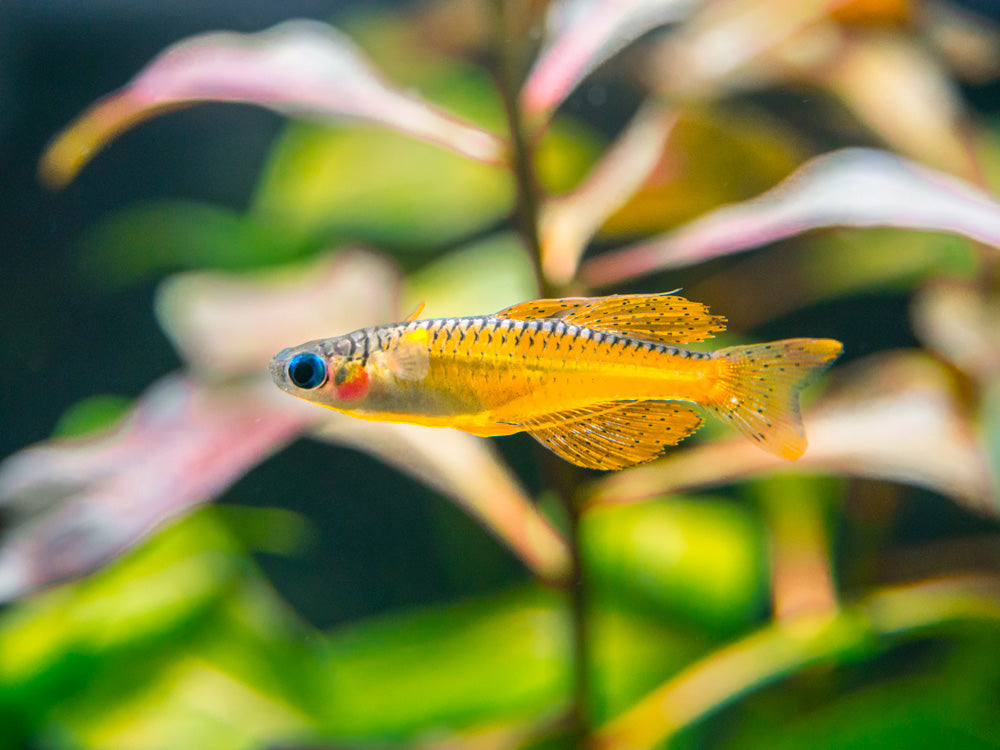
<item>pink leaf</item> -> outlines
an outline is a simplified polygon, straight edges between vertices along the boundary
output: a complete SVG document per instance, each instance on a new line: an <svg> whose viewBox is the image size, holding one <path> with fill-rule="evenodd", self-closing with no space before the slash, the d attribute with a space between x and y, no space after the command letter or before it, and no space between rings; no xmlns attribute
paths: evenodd
<svg viewBox="0 0 1000 750"><path fill-rule="evenodd" d="M952 233L1000 248L1000 203L991 195L959 179L879 150L851 148L825 154L809 161L778 186L749 201L721 207L672 232L623 249L607 253L584 264L580 275L588 285L604 287L657 270L680 267L753 248L813 229L841 226L866 227L893 227Z"/></svg>
<svg viewBox="0 0 1000 750"><path fill-rule="evenodd" d="M44 155L39 169L44 180L57 187L68 183L99 148L124 130L145 119L200 101L227 101L257 104L289 116L322 120L352 118L374 122L435 143L480 161L503 162L506 150L503 140L397 89L382 79L348 37L327 25L309 21L290 21L254 35L220 32L195 36L172 46L158 56L125 87L96 103L54 140Z"/></svg>
<svg viewBox="0 0 1000 750"><path fill-rule="evenodd" d="M548 17L548 40L529 76L521 94L521 101L527 116L545 119L591 71L643 34L657 27L685 17L701 0L556 0L551 6Z"/></svg>
<svg viewBox="0 0 1000 750"><path fill-rule="evenodd" d="M37 588L84 573L137 543L158 525L217 496L245 472L278 449L316 419L310 410L286 402L260 384L212 389L201 387L180 376L173 376L156 383L142 396L119 429L90 439L55 440L23 450L0 464L0 507L14 520L0 550L0 601L9 600Z"/></svg>
<svg viewBox="0 0 1000 750"><path fill-rule="evenodd" d="M665 38L650 58L646 74L656 90L673 98L698 100L717 97L729 90L755 85L785 71L786 61L775 71L767 53L778 52L787 44L797 53L793 58L812 58L832 31L827 26L829 13L853 0L715 0L702 6L676 33ZM801 36L815 27L822 29L818 39Z"/></svg>
<svg viewBox="0 0 1000 750"><path fill-rule="evenodd" d="M648 102L635 116L627 128L616 140L582 183L570 193L553 198L543 206L542 225L542 267L548 279L557 284L565 284L573 278L586 245L604 222L634 194L657 165L664 151L665 144L677 120L677 115L670 107Z"/></svg>
<svg viewBox="0 0 1000 750"><path fill-rule="evenodd" d="M927 487L982 511L999 512L983 449L976 441L963 407L955 400L954 386L943 367L923 354L898 352L856 363L848 383L839 394L830 394L806 415L805 423L809 446L803 457L792 463L762 451L744 437L680 450L662 460L614 475L598 483L593 502L630 502L684 490L727 483L764 472L826 473L889 480Z"/></svg>
<svg viewBox="0 0 1000 750"><path fill-rule="evenodd" d="M216 379L263 371L276 352L290 345L349 332L365 326L388 322L397 314L396 303L400 282L396 269L388 259L363 250L349 250L283 269L272 268L258 273L192 272L175 276L165 281L158 291L156 308L160 324L190 367L200 375Z"/></svg>

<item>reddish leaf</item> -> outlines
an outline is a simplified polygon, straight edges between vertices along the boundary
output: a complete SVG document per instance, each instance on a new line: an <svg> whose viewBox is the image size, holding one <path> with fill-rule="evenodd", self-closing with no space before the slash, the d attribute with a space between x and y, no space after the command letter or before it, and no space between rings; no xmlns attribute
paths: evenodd
<svg viewBox="0 0 1000 750"><path fill-rule="evenodd" d="M548 279L557 284L564 284L573 278L586 245L605 221L633 195L657 164L663 153L665 144L677 120L675 112L671 108L649 103L638 112L628 127L607 151L582 184L569 193L553 198L543 207L542 224L542 267Z"/></svg>
<svg viewBox="0 0 1000 750"><path fill-rule="evenodd" d="M526 82L521 94L521 102L528 116L545 119L589 73L610 57L649 30L685 17L701 0L558 0L551 5L548 17L548 40Z"/></svg>
<svg viewBox="0 0 1000 750"><path fill-rule="evenodd" d="M0 549L0 601L12 599L32 589L84 573L128 548L165 521L215 497L250 468L278 449L316 418L310 410L287 402L261 384L206 389L178 375L159 381L143 395L120 428L94 438L50 441L21 451L0 464L0 507L9 515L10 525Z"/></svg>
<svg viewBox="0 0 1000 750"><path fill-rule="evenodd" d="M389 322L397 314L396 299L400 282L397 271L386 258L366 251L351 250L332 255L324 255L309 263L255 273L193 272L177 275L164 282L156 295L159 322L189 366L200 375L218 379L252 373L263 374L270 359L286 346L348 332L369 325Z"/></svg>
<svg viewBox="0 0 1000 750"><path fill-rule="evenodd" d="M124 130L147 118L200 101L227 101L257 104L289 116L327 121L346 117L371 121L438 144L475 159L490 162L503 161L506 149L501 139L397 89L382 79L348 37L328 25L307 21L290 21L256 34L211 33L193 37L173 45L157 57L126 86L96 103L55 139L44 155L39 169L44 180L57 188L69 182L98 149Z"/></svg>
<svg viewBox="0 0 1000 750"><path fill-rule="evenodd" d="M679 267L764 245L812 229L840 226L868 227L883 226L953 233L1000 248L1000 201L962 180L881 151L853 148L833 152L814 158L776 187L755 199L719 208L668 234L600 256L584 264L581 274L585 282L594 286L610 285L656 270Z"/></svg>

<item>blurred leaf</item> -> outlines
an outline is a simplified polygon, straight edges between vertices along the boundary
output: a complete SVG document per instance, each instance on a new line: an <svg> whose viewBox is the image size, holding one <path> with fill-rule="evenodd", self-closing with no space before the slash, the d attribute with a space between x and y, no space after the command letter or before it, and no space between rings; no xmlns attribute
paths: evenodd
<svg viewBox="0 0 1000 750"><path fill-rule="evenodd" d="M994 491L980 446L976 442L964 407L957 402L953 382L943 367L925 355L914 352L900 352L867 359L837 371L843 382L837 392L830 392L807 413L805 423L810 445L803 457L794 462L783 461L742 438L675 451L664 459L607 477L596 484L592 501L604 503L629 502L696 487L714 486L768 471L819 473L886 479L930 488L978 510L997 513Z"/></svg>
<svg viewBox="0 0 1000 750"><path fill-rule="evenodd" d="M198 272L172 276L159 287L155 308L161 326L190 368L200 376L215 379L251 374L264 375L268 361L282 349L305 341L337 335L370 325L389 322L398 314L396 299L399 280L397 271L385 257L357 249L322 255L308 262L239 275L219 272Z"/></svg>
<svg viewBox="0 0 1000 750"><path fill-rule="evenodd" d="M410 250L431 250L491 224L507 214L513 205L513 185L508 174L498 169L388 131L359 127L344 127L331 130L312 125L298 124L290 126L274 151L255 198L253 213L290 229L294 236L319 236L330 240L349 239Z"/></svg>
<svg viewBox="0 0 1000 750"><path fill-rule="evenodd" d="M329 712L324 721L326 733L344 739L390 742L405 740L414 734L554 711L564 703L569 687L569 653L564 639L569 625L566 612L552 593L531 589L488 600L456 605L359 624L330 634L326 660L329 666L326 702Z"/></svg>
<svg viewBox="0 0 1000 750"><path fill-rule="evenodd" d="M558 116L541 135L534 152L536 174L541 190L548 194L563 192L577 186L598 160L605 148L605 139L584 122L567 116Z"/></svg>
<svg viewBox="0 0 1000 750"><path fill-rule="evenodd" d="M805 615L832 615L838 606L832 567L832 535L830 509L836 506L840 491L838 484L824 478L780 474L748 483L743 493L755 499L761 508L764 521L770 573L772 616L777 622Z"/></svg>
<svg viewBox="0 0 1000 750"><path fill-rule="evenodd" d="M803 237L745 257L686 289L690 298L701 300L716 308L724 304L731 329L748 330L820 302L846 299L854 295L884 291L906 292L926 281L943 277L974 278L979 268L980 257L976 247L963 238L950 235L893 229L842 229Z"/></svg>
<svg viewBox="0 0 1000 750"><path fill-rule="evenodd" d="M611 592L595 589L595 603L588 612L592 651L588 666L591 680L590 717L593 722L604 722L625 710L670 675L674 674L715 646L715 641L700 630L684 626L670 617L640 617L635 611L606 605L604 600Z"/></svg>
<svg viewBox="0 0 1000 750"><path fill-rule="evenodd" d="M514 204L514 185L510 173L389 131L360 127L325 128L300 123L289 126L274 150L255 196L253 212L294 231L297 236L360 240L397 249L429 251L483 229L510 214ZM541 185L548 190L563 190L576 183L599 150L597 137L586 127L563 118L540 140L536 153L536 167ZM482 119L502 118L502 106L490 80L481 73L457 70L445 79L449 85L440 97L457 109L468 109Z"/></svg>
<svg viewBox="0 0 1000 750"><path fill-rule="evenodd" d="M800 750L856 750L895 747L952 747L967 750L995 748L1000 740L1000 724L992 697L1000 686L989 668L983 669L990 660L978 659L978 664L970 664L946 657L945 664L935 658L932 664L911 664L904 676L858 687L833 696L821 704L786 712L777 722L772 715L766 719L749 710L726 745L733 750ZM990 650L995 642L994 636L979 645Z"/></svg>
<svg viewBox="0 0 1000 750"><path fill-rule="evenodd" d="M541 228L542 266L548 279L554 283L565 284L575 276L578 263L586 245L609 216L626 202L644 181L660 159L666 141L677 120L676 113L665 107L648 102L633 118L626 129L605 153L583 182L571 192L551 199L542 207Z"/></svg>
<svg viewBox="0 0 1000 750"><path fill-rule="evenodd" d="M567 703L570 687L569 615L564 601L545 589L523 589L494 597L364 622L332 632L327 655L329 681L324 685L327 713L323 731L341 742L394 743L450 734L468 727L493 725L497 722L554 717ZM593 708L601 718L615 713L705 648L703 643L693 643L689 633L655 621L638 619L610 609L595 609L592 613L592 669L596 677Z"/></svg>
<svg viewBox="0 0 1000 750"><path fill-rule="evenodd" d="M501 139L396 89L383 81L348 37L329 26L312 21L289 21L257 34L211 33L190 38L166 49L123 88L92 106L52 142L39 165L43 180L58 188L68 183L97 150L121 132L144 119L197 102L216 100L258 104L290 116L327 121L347 117L378 123L482 161L499 162L506 157Z"/></svg>
<svg viewBox="0 0 1000 750"><path fill-rule="evenodd" d="M243 269L292 260L304 254L311 247L306 240L290 236L287 229L278 224L218 207L182 201L162 201L129 207L113 214L85 232L79 241L86 270L95 283L118 285L133 283L161 275L165 271L202 268Z"/></svg>
<svg viewBox="0 0 1000 750"><path fill-rule="evenodd" d="M662 147L659 158L638 190L603 223L601 237L625 236L666 230L727 202L748 199L771 187L789 175L801 161L803 154L795 145L795 134L786 130L781 122L753 110L731 111L690 105L678 112L678 120Z"/></svg>
<svg viewBox="0 0 1000 750"><path fill-rule="evenodd" d="M82 400L69 407L61 416L53 430L53 437L62 438L72 438L101 432L111 428L125 416L131 403L130 399L124 397L111 395L95 395Z"/></svg>
<svg viewBox="0 0 1000 750"><path fill-rule="evenodd" d="M771 624L706 656L663 684L596 732L593 748L646 748L659 744L693 722L733 702L750 692L810 666L879 653L895 642L962 623L981 622L995 628L1000 622L1000 580L986 576L950 579L881 590L849 608L828 617L802 616Z"/></svg>
<svg viewBox="0 0 1000 750"><path fill-rule="evenodd" d="M235 537L251 551L282 555L299 554L304 547L315 542L315 530L310 524L309 520L297 513L283 508L269 507L264 508L224 504L216 507L216 513Z"/></svg>
<svg viewBox="0 0 1000 750"><path fill-rule="evenodd" d="M0 673L6 689L16 688L29 680L40 678L44 671L72 652L99 651L109 656L112 651L163 637L220 597L233 573L231 555L235 549L221 527L210 516L198 515L185 520L182 525L149 541L95 577L42 592L24 603L9 608L0 619L0 649L4 656Z"/></svg>
<svg viewBox="0 0 1000 750"><path fill-rule="evenodd" d="M547 119L555 109L586 76L603 62L651 29L684 18L699 4L699 0L556 0L550 4L547 19L546 42L528 77L520 96L520 103L529 118Z"/></svg>
<svg viewBox="0 0 1000 750"><path fill-rule="evenodd" d="M82 574L132 546L160 524L214 497L251 467L279 448L313 419L308 410L294 408L270 388L263 393L251 386L209 390L177 376L160 381L139 398L120 428L90 439L56 440L26 448L0 463L0 503L12 521L0 548L0 600L10 600L39 587Z"/></svg>
<svg viewBox="0 0 1000 750"><path fill-rule="evenodd" d="M743 508L701 497L696 501L673 498L665 501L617 507L594 507L584 516L583 537L589 580L606 595L663 615L683 614L694 619L704 628L725 631L747 623L761 612L764 586L759 532Z"/></svg>
<svg viewBox="0 0 1000 750"><path fill-rule="evenodd" d="M981 428L993 484L997 491L994 495L993 507L996 512L1000 512L1000 472L1000 383L995 380L988 385L981 408Z"/></svg>
<svg viewBox="0 0 1000 750"><path fill-rule="evenodd" d="M52 715L70 738L66 745L100 748L142 748L186 747L203 742L214 748L238 748L266 746L296 738L315 737L317 726L313 711L321 672L315 649L303 647L304 632L280 610L280 604L259 580L249 575L232 588L199 629L179 634L181 644L163 644L159 652L131 654L131 660L92 689L84 689L57 706Z"/></svg>
<svg viewBox="0 0 1000 750"><path fill-rule="evenodd" d="M835 226L887 226L953 233L1000 248L1000 203L988 194L960 180L886 153L867 149L846 149L814 158L777 187L752 200L719 208L667 235L603 255L584 264L581 276L589 283L598 286L615 283L657 270L678 267L748 249L813 229Z"/></svg>
<svg viewBox="0 0 1000 750"><path fill-rule="evenodd" d="M88 694L98 693L106 703L111 681L133 685L148 678L148 673L185 644L188 636L209 619L220 598L226 595L238 568L234 546L223 530L209 515L196 514L87 580L64 585L8 607L0 617L0 709L16 714L25 731L51 725L54 709ZM106 679L94 680L94 674L100 674Z"/></svg>
<svg viewBox="0 0 1000 750"><path fill-rule="evenodd" d="M408 312L421 303L428 305L421 317L458 317L488 314L539 295L530 256L518 234L502 233L461 248L446 255L408 276L404 284L402 309Z"/></svg>
<svg viewBox="0 0 1000 750"><path fill-rule="evenodd" d="M987 386L1000 374L1000 304L995 293L986 290L976 283L948 282L941 281L926 286L915 296L912 311L914 329L927 348L935 352L963 372Z"/></svg>
<svg viewBox="0 0 1000 750"><path fill-rule="evenodd" d="M762 80L788 73L785 69L773 70L767 64L767 54L788 44L794 46L804 32L808 35L814 27L828 26L828 16L853 0L719 0L705 4L672 34L665 36L647 62L646 76L658 92L675 99L705 100L719 97L731 91L760 84ZM799 50L801 57L815 56L816 43L812 43Z"/></svg>
<svg viewBox="0 0 1000 750"><path fill-rule="evenodd" d="M920 37L899 32L871 31L852 34L811 72L811 77L837 95L871 128L902 154L909 155L923 163L976 180L979 174L967 141L969 126L957 83L944 68L939 56L927 48Z"/></svg>

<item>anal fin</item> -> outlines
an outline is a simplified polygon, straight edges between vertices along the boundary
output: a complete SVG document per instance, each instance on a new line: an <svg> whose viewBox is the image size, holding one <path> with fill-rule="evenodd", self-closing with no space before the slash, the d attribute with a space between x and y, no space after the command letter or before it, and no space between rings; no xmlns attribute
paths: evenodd
<svg viewBox="0 0 1000 750"><path fill-rule="evenodd" d="M649 461L657 457L665 447L679 442L698 428L703 420L693 408L677 402L647 400L607 402L590 407L549 414L523 422L521 426L542 444L567 461L588 468L604 470L617 470Z"/></svg>

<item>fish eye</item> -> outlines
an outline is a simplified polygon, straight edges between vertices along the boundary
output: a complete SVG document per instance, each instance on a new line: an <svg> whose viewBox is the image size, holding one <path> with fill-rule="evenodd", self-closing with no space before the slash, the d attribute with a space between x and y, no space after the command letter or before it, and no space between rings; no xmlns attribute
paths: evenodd
<svg viewBox="0 0 1000 750"><path fill-rule="evenodd" d="M296 355L290 360L287 367L288 377L292 384L301 389L313 389L319 387L327 379L327 371L325 363L318 355L310 353Z"/></svg>

